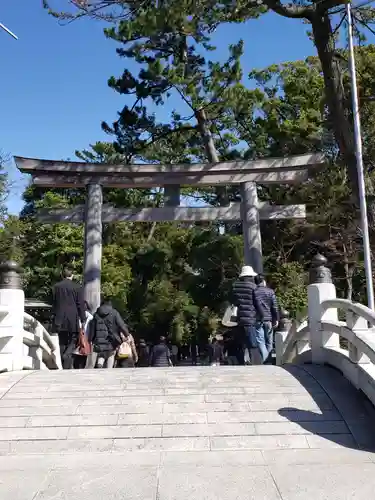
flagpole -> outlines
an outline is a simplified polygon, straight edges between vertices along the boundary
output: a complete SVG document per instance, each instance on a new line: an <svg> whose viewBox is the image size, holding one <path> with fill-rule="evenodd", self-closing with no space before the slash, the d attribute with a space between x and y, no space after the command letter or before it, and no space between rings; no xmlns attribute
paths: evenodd
<svg viewBox="0 0 375 500"><path fill-rule="evenodd" d="M354 49L353 36L353 28L351 8L351 4L349 0L346 4L346 11L348 27L349 63L351 82L352 108L353 114L355 149L357 168L361 222L362 233L366 282L368 307L374 311L374 295L370 244L368 223L364 173L362 150L362 143L360 117L359 111L358 96L356 73Z"/></svg>

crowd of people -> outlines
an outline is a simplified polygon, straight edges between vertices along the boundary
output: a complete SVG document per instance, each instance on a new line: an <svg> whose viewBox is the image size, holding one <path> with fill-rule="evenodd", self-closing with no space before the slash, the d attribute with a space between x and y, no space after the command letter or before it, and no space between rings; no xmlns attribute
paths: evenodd
<svg viewBox="0 0 375 500"><path fill-rule="evenodd" d="M83 291L81 286L74 281L73 271L64 268L62 281L54 285L52 292L52 313L53 317L52 326L53 333L58 335L61 359L63 369L102 368L118 368L155 366L156 367L173 366L173 359L176 355L175 350L168 347L165 337L161 336L156 344L151 346L142 339L136 344L134 339L121 315L113 306L110 299L102 298L100 307L92 314L88 303L83 300ZM82 335L85 339L83 350L81 339Z"/></svg>
<svg viewBox="0 0 375 500"><path fill-rule="evenodd" d="M108 298L103 297L99 308L92 313L88 304L83 299L83 288L73 280L73 272L69 269L64 269L62 281L53 286L52 295L53 333L58 334L62 366L64 369L145 367L149 366L160 367L176 366L190 357L192 364L197 364L198 359L213 366L224 364L256 364L269 362L273 346L273 333L278 324L278 307L275 292L267 286L264 277L255 273L251 266L244 266L238 279L233 286L232 303L236 310L236 327L230 329L220 336L215 336L207 346L200 346L194 341L188 346L169 345L165 337L161 336L155 345L148 344L141 338L137 344L126 323Z"/></svg>
<svg viewBox="0 0 375 500"><path fill-rule="evenodd" d="M272 353L274 345L274 331L278 327L279 317L279 309L276 295L273 289L267 286L264 276L256 273L251 266L244 266L237 281L233 284L232 297L232 305L236 310L234 321L235 325L225 331L222 335L214 337L208 349L201 357L208 356L208 363L214 366L225 364L231 365L262 364L272 362Z"/></svg>

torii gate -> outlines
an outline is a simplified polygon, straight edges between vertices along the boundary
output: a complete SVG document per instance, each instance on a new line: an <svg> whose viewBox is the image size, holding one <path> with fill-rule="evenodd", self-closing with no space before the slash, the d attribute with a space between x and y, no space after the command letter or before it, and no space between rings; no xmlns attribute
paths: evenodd
<svg viewBox="0 0 375 500"><path fill-rule="evenodd" d="M262 272L262 256L260 226L260 220L305 218L306 212L305 205L295 205L277 206L258 201L256 184L295 184L307 180L309 169L324 162L323 154L317 153L281 158L272 158L250 161L246 160L229 162L170 165L170 164L145 164L113 165L14 157L19 171L32 175L34 184L43 187L86 187L86 205L68 209L42 210L37 218L44 223L84 223L84 276L85 298L95 311L100 301L100 290L102 247L102 223L118 221L181 221L185 222L204 221L235 221L242 220L244 243L244 263L252 266L258 272ZM185 185L202 186L228 185L229 184L240 184L241 203L234 203L227 207L196 207L192 208L180 206L180 187ZM125 209L104 205L102 199L102 187L131 188L146 188L164 186L165 198L165 206L160 208Z"/></svg>

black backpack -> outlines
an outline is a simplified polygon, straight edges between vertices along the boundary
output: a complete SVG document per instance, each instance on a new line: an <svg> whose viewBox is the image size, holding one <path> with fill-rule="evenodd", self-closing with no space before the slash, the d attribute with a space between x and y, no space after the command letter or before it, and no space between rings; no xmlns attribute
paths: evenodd
<svg viewBox="0 0 375 500"><path fill-rule="evenodd" d="M96 339L99 340L99 336L102 342L106 342L112 345L115 349L121 345L122 341L116 327L115 322L114 314L109 314L104 317L100 316L99 314L95 313L93 321L94 325L94 330ZM100 332L100 335L97 333Z"/></svg>

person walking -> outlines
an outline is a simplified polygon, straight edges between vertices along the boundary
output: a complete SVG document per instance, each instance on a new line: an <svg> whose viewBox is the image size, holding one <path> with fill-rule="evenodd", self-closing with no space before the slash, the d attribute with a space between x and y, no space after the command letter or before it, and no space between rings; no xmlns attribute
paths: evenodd
<svg viewBox="0 0 375 500"><path fill-rule="evenodd" d="M74 356L73 365L75 369L83 369L87 366L90 355L82 355L78 353L76 348ZM84 333L87 338L90 339L90 331L89 331L91 320L94 318L90 310L90 307L87 301L84 302L85 310L85 314L86 318L83 327Z"/></svg>
<svg viewBox="0 0 375 500"><path fill-rule="evenodd" d="M243 355L243 350L241 344L232 332L230 332L228 337L225 339L224 348L224 355L226 356L226 360L228 365L240 365L242 361Z"/></svg>
<svg viewBox="0 0 375 500"><path fill-rule="evenodd" d="M101 305L95 313L91 325L90 332L91 336L90 340L93 347L92 359L93 367L100 368L114 368L116 351L123 342L128 338L129 334L128 328L118 311L113 307L110 299L103 299Z"/></svg>
<svg viewBox="0 0 375 500"><path fill-rule="evenodd" d="M210 366L220 366L224 359L224 356L223 347L216 337L214 337L209 347L209 360Z"/></svg>
<svg viewBox="0 0 375 500"><path fill-rule="evenodd" d="M254 282L254 278L257 274L252 267L247 265L242 268L239 278L233 285L233 305L237 307L237 321L239 326L243 328L245 336L246 347L248 348L251 363L254 364L262 363L267 355L267 351L263 331L262 329L256 330L256 323L257 317L263 317L263 312L260 304L255 296L254 291L257 288ZM257 353L260 360L254 359Z"/></svg>
<svg viewBox="0 0 375 500"><path fill-rule="evenodd" d="M144 339L140 339L138 349L138 362L137 366L140 367L149 367L150 350Z"/></svg>
<svg viewBox="0 0 375 500"><path fill-rule="evenodd" d="M261 317L258 317L256 325L257 335L264 336L267 355L264 354L263 362L267 361L273 349L274 329L278 327L279 313L277 299L274 290L267 286L263 275L259 274L254 278L255 284L257 287L254 292L255 298L258 304L260 304L262 313Z"/></svg>
<svg viewBox="0 0 375 500"><path fill-rule="evenodd" d="M198 356L198 347L197 340L196 336L193 336L191 340L190 347L191 364L194 366L198 365L197 364Z"/></svg>
<svg viewBox="0 0 375 500"><path fill-rule="evenodd" d="M138 361L138 355L133 336L129 332L128 336L118 349L116 365L117 368L134 368Z"/></svg>
<svg viewBox="0 0 375 500"><path fill-rule="evenodd" d="M85 323L86 318L82 287L77 283L73 281L74 276L71 269L65 268L62 275L63 279L52 287L52 304L53 326L53 331L58 334L61 359L63 369L72 369L74 353L77 345L79 332Z"/></svg>
<svg viewBox="0 0 375 500"><path fill-rule="evenodd" d="M150 355L149 365L153 367L166 367L173 366L171 359L170 351L166 343L166 338L163 336L161 336L158 343L152 349Z"/></svg>
<svg viewBox="0 0 375 500"><path fill-rule="evenodd" d="M174 366L177 366L178 362L179 348L174 342L171 346L171 348L172 362Z"/></svg>

